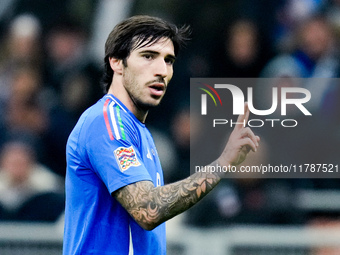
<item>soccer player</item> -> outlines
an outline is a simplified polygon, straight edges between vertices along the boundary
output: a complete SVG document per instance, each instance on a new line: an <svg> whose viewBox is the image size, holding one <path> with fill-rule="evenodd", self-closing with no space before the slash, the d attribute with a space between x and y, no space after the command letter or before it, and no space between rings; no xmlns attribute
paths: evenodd
<svg viewBox="0 0 340 255"><path fill-rule="evenodd" d="M162 170L153 140L144 123L146 119L149 109L158 105L165 93L173 74L173 65L179 49L188 36L188 27L179 28L158 18L146 16L134 16L118 24L110 34L105 45L106 85L107 94L94 105L83 113L68 139L67 149L66 200L64 242L63 255L86 254L129 254L129 241L132 240L134 254L147 255L166 254L165 221L188 209L195 204L214 188L223 177L223 173L196 173L181 181L164 186ZM235 127L223 152L213 165L236 165L243 161L249 151L257 149L259 140L248 127L244 128L241 124ZM249 113L248 109L245 115L239 116L238 121L247 120Z"/></svg>

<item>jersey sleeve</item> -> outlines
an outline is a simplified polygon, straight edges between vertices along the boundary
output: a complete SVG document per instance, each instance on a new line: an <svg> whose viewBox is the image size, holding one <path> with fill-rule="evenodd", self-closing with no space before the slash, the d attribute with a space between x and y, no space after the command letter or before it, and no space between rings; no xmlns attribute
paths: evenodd
<svg viewBox="0 0 340 255"><path fill-rule="evenodd" d="M113 192L122 187L138 181L147 180L153 181L152 180L142 160L139 132L138 132L137 128L126 113L122 112L117 108L106 112L102 117L98 117L96 121L93 122L87 139L86 148L88 159L91 165L91 167L104 183L111 194Z"/></svg>

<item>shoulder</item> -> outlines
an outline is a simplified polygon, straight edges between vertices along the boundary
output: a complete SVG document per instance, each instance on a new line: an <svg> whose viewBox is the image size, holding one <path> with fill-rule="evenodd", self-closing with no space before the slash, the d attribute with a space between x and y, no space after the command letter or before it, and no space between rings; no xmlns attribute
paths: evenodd
<svg viewBox="0 0 340 255"><path fill-rule="evenodd" d="M134 140L139 138L141 132L145 129L144 123L143 125L120 101L112 96L107 96L103 105L103 117L106 131L110 137L111 140L115 139L118 140Z"/></svg>
<svg viewBox="0 0 340 255"><path fill-rule="evenodd" d="M73 147L75 147L80 144L84 147L95 144L132 144L138 147L140 143L140 135L143 129L143 125L135 117L122 103L112 96L108 96L106 95L83 113L71 134L69 138L69 145L72 141Z"/></svg>

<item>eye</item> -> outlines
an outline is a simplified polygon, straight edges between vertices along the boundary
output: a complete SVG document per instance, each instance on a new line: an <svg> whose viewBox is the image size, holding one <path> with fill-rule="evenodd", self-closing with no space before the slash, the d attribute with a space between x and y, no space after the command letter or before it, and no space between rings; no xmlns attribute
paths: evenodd
<svg viewBox="0 0 340 255"><path fill-rule="evenodd" d="M143 57L144 58L148 60L152 60L153 59L153 55L151 54L144 54Z"/></svg>
<svg viewBox="0 0 340 255"><path fill-rule="evenodd" d="M173 65L175 61L175 59L171 58L165 58L165 63L170 64L168 65Z"/></svg>

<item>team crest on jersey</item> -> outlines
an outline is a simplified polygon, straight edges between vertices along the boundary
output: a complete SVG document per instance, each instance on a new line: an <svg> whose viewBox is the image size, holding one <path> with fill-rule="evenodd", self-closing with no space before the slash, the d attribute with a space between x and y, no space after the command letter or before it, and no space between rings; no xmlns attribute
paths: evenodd
<svg viewBox="0 0 340 255"><path fill-rule="evenodd" d="M132 146L131 146L127 148L125 147L121 147L117 148L114 152L115 156L121 171L123 172L127 170L129 167L133 166L137 166L141 165L138 160L137 157L136 153Z"/></svg>

